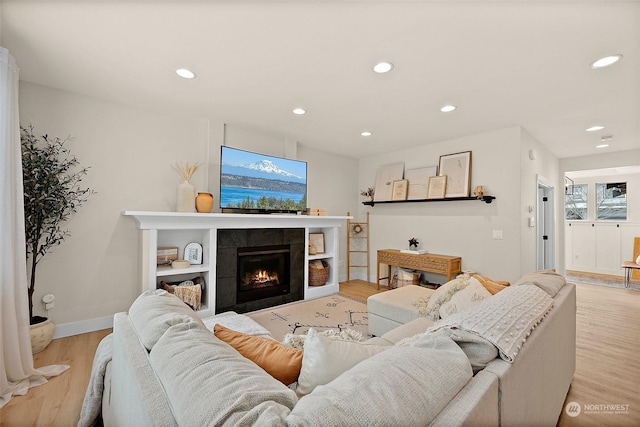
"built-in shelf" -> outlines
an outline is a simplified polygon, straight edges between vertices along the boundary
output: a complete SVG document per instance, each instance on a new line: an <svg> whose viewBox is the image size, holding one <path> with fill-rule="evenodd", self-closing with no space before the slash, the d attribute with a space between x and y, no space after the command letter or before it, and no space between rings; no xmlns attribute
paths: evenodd
<svg viewBox="0 0 640 427"><path fill-rule="evenodd" d="M383 201L366 201L362 202L363 205L370 206L375 206L375 204L400 203L406 203L439 202L459 201L474 200L480 200L488 204L492 203L496 196L483 196L481 197L456 197L448 198L432 199L410 200Z"/></svg>
<svg viewBox="0 0 640 427"><path fill-rule="evenodd" d="M303 264L304 268L303 298L307 300L333 294L339 292L339 229L351 216L327 216L247 214L193 213L129 211L125 211L121 214L131 217L141 231L140 248L140 269L141 291L156 289L160 280L190 280L195 275L201 275L205 281L207 288L198 314L202 317L214 315L216 306L217 236L218 229L303 229L305 234L305 247L308 246L309 233L323 233L325 243L325 253L312 255L305 251ZM200 243L203 248L203 263L180 269L157 265L157 248L163 246L178 246L182 252L185 246L192 242ZM317 259L325 260L330 267L327 283L322 286L309 286L308 281L308 262Z"/></svg>

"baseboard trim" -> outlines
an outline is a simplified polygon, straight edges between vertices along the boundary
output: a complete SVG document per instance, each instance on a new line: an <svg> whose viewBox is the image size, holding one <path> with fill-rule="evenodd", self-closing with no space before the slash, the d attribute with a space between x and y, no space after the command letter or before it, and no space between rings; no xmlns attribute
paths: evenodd
<svg viewBox="0 0 640 427"><path fill-rule="evenodd" d="M53 339L66 337L112 328L113 326L113 315L92 319L87 320L56 325Z"/></svg>

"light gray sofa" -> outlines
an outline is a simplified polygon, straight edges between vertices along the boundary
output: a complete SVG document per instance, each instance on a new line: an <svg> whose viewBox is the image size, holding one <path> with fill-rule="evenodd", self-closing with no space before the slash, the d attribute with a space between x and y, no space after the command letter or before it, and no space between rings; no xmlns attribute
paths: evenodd
<svg viewBox="0 0 640 427"><path fill-rule="evenodd" d="M517 285L533 282L538 286L553 295L553 307L532 331L524 344L519 346L513 363L496 357L471 377L470 365L463 353L440 353L433 339L422 347L396 344L418 333L424 342L425 328L433 322L419 318L371 340L371 344L383 344L391 347L360 363L325 386L319 386L310 394L302 398L209 332L197 317L183 309L176 298L150 296L141 304L138 299L127 313L117 313L114 318L113 357L106 370L102 414L106 426L303 425L428 425L445 426L464 425L511 426L515 425L556 426L575 368L575 285L565 283L561 276L536 273L522 278ZM449 374L457 379L448 382L436 377ZM430 385L432 381L440 381L436 388Z"/></svg>

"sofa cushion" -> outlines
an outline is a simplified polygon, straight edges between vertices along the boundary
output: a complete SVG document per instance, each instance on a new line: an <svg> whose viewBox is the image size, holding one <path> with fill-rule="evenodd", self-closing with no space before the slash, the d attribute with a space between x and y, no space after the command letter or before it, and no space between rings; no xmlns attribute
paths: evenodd
<svg viewBox="0 0 640 427"><path fill-rule="evenodd" d="M565 277L548 268L547 270L542 270L524 275L513 285L516 286L530 283L537 286L549 294L553 298L557 293L566 283Z"/></svg>
<svg viewBox="0 0 640 427"><path fill-rule="evenodd" d="M386 345L371 345L324 336L316 332L314 328L310 328L305 339L304 350L297 391L300 395L310 393L318 386L328 383L346 371L362 361L391 347Z"/></svg>
<svg viewBox="0 0 640 427"><path fill-rule="evenodd" d="M163 386L173 411L177 424L181 426L230 425L278 425L278 420L285 416L297 401L295 392L276 380L255 364L242 356L234 349L194 322L171 326L158 341L149 355L150 362Z"/></svg>
<svg viewBox="0 0 640 427"><path fill-rule="evenodd" d="M255 363L276 379L280 381L284 384L290 384L296 381L300 372L302 361L302 351L294 349L288 346L281 344L270 338L261 337L248 335L225 327L217 323L214 327L214 333L216 337L227 343L237 350L241 355L249 359Z"/></svg>
<svg viewBox="0 0 640 427"><path fill-rule="evenodd" d="M415 285L406 286L383 292L368 297L367 302L367 306L368 312L387 319L391 319L396 322L403 324L408 322L421 316L421 315L413 302L420 298L428 298L434 291L427 288Z"/></svg>
<svg viewBox="0 0 640 427"><path fill-rule="evenodd" d="M475 279L470 278L468 286L453 294L450 299L441 305L439 311L439 317L444 319L455 313L469 309L484 299L492 295L488 290Z"/></svg>
<svg viewBox="0 0 640 427"><path fill-rule="evenodd" d="M440 348L393 347L369 358L350 369L328 384L316 388L314 392L301 398L286 420L287 425L322 426L408 426L427 425L465 385L472 376L470 364L461 349L451 339L442 339Z"/></svg>
<svg viewBox="0 0 640 427"><path fill-rule="evenodd" d="M168 328L176 324L194 322L199 323L204 329L204 325L195 312L176 296L171 294L164 290L149 290L144 292L134 301L129 310L129 317L144 346L149 352L158 340Z"/></svg>

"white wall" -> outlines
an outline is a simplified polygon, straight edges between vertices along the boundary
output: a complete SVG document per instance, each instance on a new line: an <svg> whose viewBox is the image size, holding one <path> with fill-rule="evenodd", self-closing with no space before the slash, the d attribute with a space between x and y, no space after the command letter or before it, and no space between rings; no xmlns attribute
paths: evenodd
<svg viewBox="0 0 640 427"><path fill-rule="evenodd" d="M378 204L373 207L360 207L360 216L366 210L370 211L371 234L371 254L372 276L375 277L376 249L407 247L409 238L415 236L419 238L422 247L432 253L462 256L463 270L472 270L495 279L516 281L523 272L521 268L521 228L523 224L521 209L521 127L514 127L399 151L392 151L383 155L367 157L360 160L359 189L374 185L376 172L380 166L400 162L405 162L405 170L438 164L440 155L472 150L472 165L471 188L482 184L489 193L497 198L490 205L479 201L465 201L387 204ZM492 240L492 230L503 230L503 240ZM442 281L442 276L433 278Z"/></svg>
<svg viewBox="0 0 640 427"><path fill-rule="evenodd" d="M138 232L131 219L120 216L123 210L175 211L175 186L180 182L179 175L170 166L178 161L197 161L204 158L206 142L203 138L203 121L163 116L125 106L105 102L23 82L20 86L20 121L22 125L33 124L36 133L60 137L73 136L67 146L83 166L91 166L84 183L97 192L67 224L72 235L40 261L37 271L34 307L36 314L45 314L40 300L44 294L51 293L56 296L55 306L47 315L58 325L111 316L116 312L125 310L139 293L138 272ZM192 180L197 189L204 187L204 175L198 170Z"/></svg>
<svg viewBox="0 0 640 427"><path fill-rule="evenodd" d="M551 183L554 187L554 206L560 206L564 204L564 187L560 180L559 167L559 160L545 147L529 134L526 130L521 129L520 162L521 166L520 173L521 184L520 191L520 200L519 215L521 235L521 251L520 256L521 272L530 272L536 270L537 242L537 223L533 228L528 225L529 217L535 217L538 210L538 199L537 195L538 179ZM553 243L554 251L555 266L561 265L561 244L559 228L563 226L562 217L558 215L558 209L555 209L554 220L555 239ZM533 212L529 212L529 207L533 208Z"/></svg>
<svg viewBox="0 0 640 427"><path fill-rule="evenodd" d="M139 293L138 231L131 218L120 216L123 210L175 211L176 186L180 183L179 174L171 168L178 161L200 162L205 165L195 173L192 182L198 191L219 192L219 148L226 136L228 145L279 155L291 150L291 144L284 139L226 126L214 121L164 115L23 82L20 86L20 124L33 124L37 133L60 137L73 136L67 145L83 166L91 166L85 184L97 192L67 224L71 234L64 243L47 255L38 265L35 300L35 314L47 315L40 299L49 292L56 296L55 307L47 314L58 325L56 337L108 327L112 314L127 309ZM309 162L309 205L317 207L326 207L329 214L342 215L355 207L350 198L355 192L357 161L325 153L298 145L299 157Z"/></svg>

